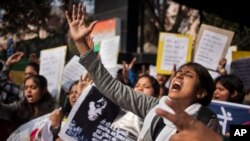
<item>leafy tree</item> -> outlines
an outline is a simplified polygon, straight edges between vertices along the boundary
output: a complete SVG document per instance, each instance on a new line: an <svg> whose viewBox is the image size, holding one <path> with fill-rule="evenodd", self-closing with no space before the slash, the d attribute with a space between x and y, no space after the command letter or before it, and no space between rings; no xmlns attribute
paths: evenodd
<svg viewBox="0 0 250 141"><path fill-rule="evenodd" d="M0 36L4 36L8 34L15 34L20 36L21 35L25 33L36 33L38 36L38 33L41 28L44 29L50 33L54 33L55 31L50 28L48 24L49 19L51 16L51 4L54 0L1 0L0 6L1 14L2 12L2 17L0 23Z"/></svg>

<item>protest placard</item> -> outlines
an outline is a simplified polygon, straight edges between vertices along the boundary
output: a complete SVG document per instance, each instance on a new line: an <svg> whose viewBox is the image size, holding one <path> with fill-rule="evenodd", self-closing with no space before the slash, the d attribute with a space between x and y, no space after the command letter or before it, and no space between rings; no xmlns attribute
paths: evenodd
<svg viewBox="0 0 250 141"><path fill-rule="evenodd" d="M207 68L215 71L217 69L220 59L225 57L226 53L228 48L231 43L234 33L234 32L227 30L211 26L203 24L202 25L198 34L197 40L195 46L194 62L198 63L202 65Z"/></svg>
<svg viewBox="0 0 250 141"><path fill-rule="evenodd" d="M87 72L87 71L79 62L79 57L76 55L74 55L66 65L65 65L62 78L62 85L64 89L65 90L67 91L72 83L75 81L80 79L81 75L85 75Z"/></svg>
<svg viewBox="0 0 250 141"><path fill-rule="evenodd" d="M165 33L161 32L160 34L158 46L157 59L156 65L157 69L157 73L165 74L169 74L172 72L174 64L175 64L177 68L187 62L191 61L192 41L191 36L176 34Z"/></svg>
<svg viewBox="0 0 250 141"><path fill-rule="evenodd" d="M120 108L105 97L98 91L96 87L90 85L85 89L83 94L79 98L73 107L70 113L66 122L59 133L59 136L65 140L70 141L76 141L83 140L92 141L115 140L119 140L130 141L128 131L117 129L112 128L112 124L116 118L120 110Z"/></svg>
<svg viewBox="0 0 250 141"><path fill-rule="evenodd" d="M53 97L59 96L60 91L61 87L61 83L64 65L65 64L66 50L67 47L65 46L60 46L62 47L58 47L49 49L42 50L40 54L40 69L39 74L45 76L48 82L48 89L50 93L51 93Z"/></svg>
<svg viewBox="0 0 250 141"><path fill-rule="evenodd" d="M229 125L232 124L242 125L243 124L250 121L250 106L246 105L238 104L229 102L213 100L212 101L209 106L209 107L212 111L216 113L219 120L219 123L221 127L223 135L224 135L229 132Z"/></svg>
<svg viewBox="0 0 250 141"><path fill-rule="evenodd" d="M232 71L231 73L239 77L242 81L244 85L244 89L246 90L250 90L250 57L246 58L244 58L236 60L231 63L231 71Z"/></svg>
<svg viewBox="0 0 250 141"><path fill-rule="evenodd" d="M44 125L49 122L49 118L50 114L46 114L46 115L39 117L30 121L26 123L25 123L19 127L8 137L7 141L32 141L42 139L39 137L39 133L40 135L42 131Z"/></svg>
<svg viewBox="0 0 250 141"><path fill-rule="evenodd" d="M227 62L225 67L227 71L228 75L229 74L231 73L231 69L229 68L231 68L231 64L233 56L233 54L232 56L233 52L237 51L237 46L230 46L228 49L228 50L225 57Z"/></svg>
<svg viewBox="0 0 250 141"><path fill-rule="evenodd" d="M103 39L100 44L100 49L99 53L101 60L101 61L105 68L112 68L116 67L118 59L120 43L120 36L114 36L116 37L112 37L105 39Z"/></svg>
<svg viewBox="0 0 250 141"><path fill-rule="evenodd" d="M250 57L250 51L233 51L232 54L232 61L238 60L239 59L246 58Z"/></svg>

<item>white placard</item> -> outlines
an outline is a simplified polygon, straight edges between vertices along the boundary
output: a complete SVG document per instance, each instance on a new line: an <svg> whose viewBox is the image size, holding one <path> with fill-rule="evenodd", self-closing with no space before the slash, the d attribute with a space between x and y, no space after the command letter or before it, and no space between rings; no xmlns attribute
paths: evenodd
<svg viewBox="0 0 250 141"><path fill-rule="evenodd" d="M228 49L225 57L227 61L227 65L230 65L232 61L232 53L233 51L237 51L237 46L230 46Z"/></svg>
<svg viewBox="0 0 250 141"><path fill-rule="evenodd" d="M149 75L153 76L155 79L157 75L156 66L152 65L149 65Z"/></svg>
<svg viewBox="0 0 250 141"><path fill-rule="evenodd" d="M219 60L220 60L226 44L228 37L224 35L214 32L206 30L204 30L204 32L198 45L198 47L194 60L194 62L202 64L204 67L209 68L213 70L216 70L218 65Z"/></svg>
<svg viewBox="0 0 250 141"><path fill-rule="evenodd" d="M124 67L120 64L117 64L116 67L112 68L107 68L108 72L112 75L113 78L117 78L117 74L118 70L123 68Z"/></svg>
<svg viewBox="0 0 250 141"><path fill-rule="evenodd" d="M179 37L171 34L167 34L165 37L165 40L163 50L163 55L161 67L162 70L172 70L175 63L177 68L182 65L186 63L187 61L187 57L188 49L189 39L187 38Z"/></svg>
<svg viewBox="0 0 250 141"><path fill-rule="evenodd" d="M202 24L199 32L198 35L195 47L194 62L198 63L211 70L215 71L217 68L220 60L225 57L227 50L231 43L234 33L234 32L220 28L203 24Z"/></svg>
<svg viewBox="0 0 250 141"><path fill-rule="evenodd" d="M53 97L58 96L59 96L60 91L61 87L61 82L62 78L63 68L65 63L66 51L67 46L63 46L59 47L50 49L42 50L40 54L40 72L39 70L40 75L41 75L45 76L48 82L48 89L50 93L51 93Z"/></svg>
<svg viewBox="0 0 250 141"><path fill-rule="evenodd" d="M216 71L214 71L208 70L209 73L214 80L218 77L221 76L219 75L221 74Z"/></svg>
<svg viewBox="0 0 250 141"><path fill-rule="evenodd" d="M62 79L62 85L65 90L68 90L71 84L75 81L80 79L81 75L82 75L86 76L84 75L88 72L87 71L79 62L79 57L75 55L74 55L69 62L65 65Z"/></svg>
<svg viewBox="0 0 250 141"><path fill-rule="evenodd" d="M100 52L99 52L101 60L103 64L106 68L112 68L116 67L118 59L119 50L120 36L116 36L114 37L102 40L100 46Z"/></svg>
<svg viewBox="0 0 250 141"><path fill-rule="evenodd" d="M231 72L231 68L230 70L231 66L232 58L232 53L233 51L237 51L237 46L230 46L227 51L227 53L225 57L227 61L225 68L226 68L228 74L232 73Z"/></svg>
<svg viewBox="0 0 250 141"><path fill-rule="evenodd" d="M164 74L170 74L172 71L175 64L177 68L178 67L190 61L191 61L191 49L192 41L191 36L183 35L179 34L175 34L165 33L161 32L160 35L158 46L157 57L157 64L156 62L157 69L157 73Z"/></svg>
<svg viewBox="0 0 250 141"><path fill-rule="evenodd" d="M32 120L26 123L25 123L19 127L8 137L7 141L29 141L39 139L33 137L39 137L39 135L38 135L41 131L44 125L49 122L49 119L50 113L45 115ZM40 140L42 139L40 138L39 138Z"/></svg>

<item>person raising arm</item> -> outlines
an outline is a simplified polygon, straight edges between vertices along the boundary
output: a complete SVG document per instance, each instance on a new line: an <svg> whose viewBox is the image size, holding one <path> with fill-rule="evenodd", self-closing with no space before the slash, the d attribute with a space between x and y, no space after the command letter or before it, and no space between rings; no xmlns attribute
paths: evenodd
<svg viewBox="0 0 250 141"><path fill-rule="evenodd" d="M191 62L182 65L177 71L170 83L169 92L168 96L164 96L160 99L145 95L143 92L137 92L130 87L123 84L111 76L94 53L88 46L85 40L92 30L97 21L92 22L87 28L84 21L85 15L85 9L80 3L77 10L75 4L73 7L72 17L66 11L66 15L70 29L72 39L73 39L81 56L79 61L87 70L90 74L98 90L109 99L122 108L132 112L144 120L144 124L139 136L138 140L150 141L153 140L157 141L168 140L172 135L176 133L177 129L171 121L167 121L159 116L156 115L155 110L156 108L161 107L170 110L169 106L165 104L164 100L169 99L174 100L178 105L190 115L200 120L208 127L219 132L219 124L216 115L206 107L211 101L215 86L212 78L205 67L199 64Z"/></svg>

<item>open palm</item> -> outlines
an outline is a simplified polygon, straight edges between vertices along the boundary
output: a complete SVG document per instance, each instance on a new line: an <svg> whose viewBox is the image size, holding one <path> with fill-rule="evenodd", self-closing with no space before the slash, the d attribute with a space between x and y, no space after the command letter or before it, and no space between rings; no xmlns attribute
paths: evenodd
<svg viewBox="0 0 250 141"><path fill-rule="evenodd" d="M84 39L89 35L97 21L92 22L89 26L86 26L85 21L86 14L85 9L85 7L81 5L83 4L78 4L78 6L77 8L74 4L73 6L72 15L70 16L67 10L66 13L65 11L66 16L70 29L71 36L74 41L79 41Z"/></svg>

